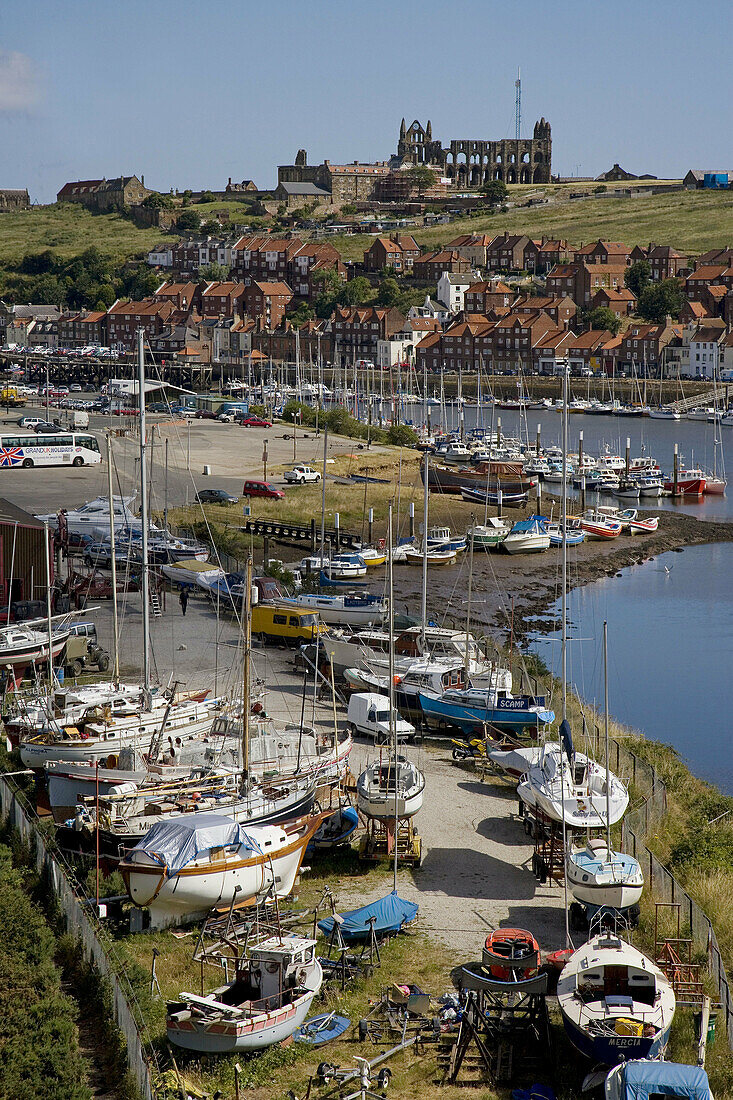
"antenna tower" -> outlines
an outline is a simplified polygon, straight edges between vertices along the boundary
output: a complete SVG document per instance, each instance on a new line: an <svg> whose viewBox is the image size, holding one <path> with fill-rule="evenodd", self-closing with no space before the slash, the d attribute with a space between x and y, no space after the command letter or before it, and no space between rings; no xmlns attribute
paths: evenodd
<svg viewBox="0 0 733 1100"><path fill-rule="evenodd" d="M515 138L518 142L520 138L521 120L521 75L518 67L518 75L515 84Z"/></svg>

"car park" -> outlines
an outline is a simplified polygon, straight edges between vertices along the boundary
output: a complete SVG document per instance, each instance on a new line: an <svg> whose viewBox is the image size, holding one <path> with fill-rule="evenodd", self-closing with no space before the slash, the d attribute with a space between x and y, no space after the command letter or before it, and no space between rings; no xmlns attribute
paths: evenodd
<svg viewBox="0 0 733 1100"><path fill-rule="evenodd" d="M199 491L195 499L198 503L234 504L239 502L239 497L232 494L222 489L207 489Z"/></svg>

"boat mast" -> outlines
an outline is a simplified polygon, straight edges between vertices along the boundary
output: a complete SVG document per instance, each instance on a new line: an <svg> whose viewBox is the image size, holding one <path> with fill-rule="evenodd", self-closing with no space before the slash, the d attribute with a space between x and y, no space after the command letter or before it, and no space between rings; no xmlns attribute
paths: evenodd
<svg viewBox="0 0 733 1100"><path fill-rule="evenodd" d="M465 674L466 686L468 686L470 671L470 629L472 586L473 557L474 551L474 535L476 523L476 517L472 514L469 556L468 591L467 602L466 630L465 641Z"/></svg>
<svg viewBox="0 0 733 1100"><path fill-rule="evenodd" d="M603 629L604 689L604 728L605 750L606 784L606 836L608 859L611 860L611 836L610 813L610 784L609 761L609 714L608 691L608 623L604 620Z"/></svg>
<svg viewBox="0 0 733 1100"><path fill-rule="evenodd" d="M320 541L320 553L319 572L323 567L325 544L325 515L326 493L326 474L327 456L328 428L327 423L324 429L323 460L322 467L322 497L321 518Z"/></svg>
<svg viewBox="0 0 733 1100"><path fill-rule="evenodd" d="M390 503L388 511L388 528L387 533L388 551L389 649L389 688L388 692L389 706L390 740L392 746L394 774L394 848L393 887L396 893L397 885L397 842L398 820L398 776L397 745L395 715L394 648L394 624L393 557L392 553L393 543L393 531L392 504Z"/></svg>
<svg viewBox="0 0 733 1100"><path fill-rule="evenodd" d="M112 599L113 603L113 653L114 663L113 682L117 688L120 680L119 668L118 608L115 542L115 525L113 501L112 458L111 437L108 432L107 437L108 490L110 521L110 543Z"/></svg>
<svg viewBox="0 0 733 1100"><path fill-rule="evenodd" d="M49 539L49 527L48 522L44 520L44 542L46 577L46 600L47 622L48 657L49 706L49 712L53 713L51 702L54 682L53 653L52 611L51 600L51 565Z"/></svg>
<svg viewBox="0 0 733 1100"><path fill-rule="evenodd" d="M562 389L563 400L562 423L562 503L561 526L562 568L561 634L561 675L562 679L561 702L562 723L566 721L567 715L567 462L568 440L568 382L569 362L566 358L564 362ZM565 765L562 757L566 747L560 742L560 781L562 836L564 859L567 852L567 835L565 815L565 783L564 779ZM564 889L565 937L567 946L570 942L567 872L563 875Z"/></svg>
<svg viewBox="0 0 733 1100"><path fill-rule="evenodd" d="M246 565L243 616L242 628L243 632L243 664L242 695L242 778L241 787L243 791L247 788L249 780L249 733L250 711L250 672L251 650L251 606L252 584L252 558L248 556Z"/></svg>
<svg viewBox="0 0 733 1100"><path fill-rule="evenodd" d="M138 327L137 334L138 368L138 400L140 439L140 470L142 537L141 549L142 559L142 574L141 578L143 634L143 700L146 708L150 706L150 617L149 592L148 531L149 518L148 511L148 495L146 461L146 431L144 373L144 330Z"/></svg>
<svg viewBox="0 0 733 1100"><path fill-rule="evenodd" d="M428 482L429 472L429 454L426 450L424 457L424 497L423 520L423 544L421 604L421 623L422 639L424 645L427 620L427 588L428 566L428 518L429 506L428 502L429 488Z"/></svg>

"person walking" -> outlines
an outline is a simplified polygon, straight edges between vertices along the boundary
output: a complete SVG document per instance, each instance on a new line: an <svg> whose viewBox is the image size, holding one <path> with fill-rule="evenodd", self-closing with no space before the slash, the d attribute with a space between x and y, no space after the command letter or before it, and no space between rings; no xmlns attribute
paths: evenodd
<svg viewBox="0 0 733 1100"><path fill-rule="evenodd" d="M181 589L179 600L181 607L183 616L185 617L186 613L189 596L187 587L183 586Z"/></svg>

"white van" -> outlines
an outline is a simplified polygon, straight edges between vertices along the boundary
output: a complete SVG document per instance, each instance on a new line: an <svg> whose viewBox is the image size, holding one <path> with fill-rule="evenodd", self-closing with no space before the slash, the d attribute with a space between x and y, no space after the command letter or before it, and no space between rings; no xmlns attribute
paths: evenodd
<svg viewBox="0 0 733 1100"><path fill-rule="evenodd" d="M347 722L353 737L358 733L372 737L375 742L389 743L391 736L389 698L376 693L367 692L351 694L349 701L347 716ZM412 724L402 718L395 709L394 716L395 733L398 741L405 741L415 736L415 729Z"/></svg>

